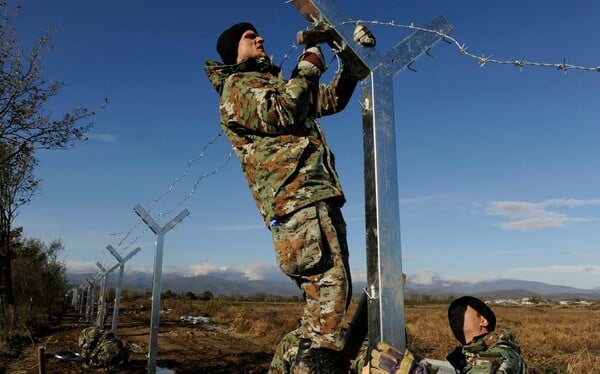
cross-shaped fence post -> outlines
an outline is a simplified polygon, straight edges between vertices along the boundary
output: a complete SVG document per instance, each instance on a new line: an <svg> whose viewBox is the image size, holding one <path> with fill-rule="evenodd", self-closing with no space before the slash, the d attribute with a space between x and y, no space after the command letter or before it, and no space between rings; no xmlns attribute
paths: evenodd
<svg viewBox="0 0 600 374"><path fill-rule="evenodd" d="M97 266L101 269L102 273L103 282L101 286L101 293L99 306L97 316L97 325L102 329L104 329L104 321L106 316L107 310L107 303L108 281L108 277L119 265L118 263L107 270L100 262L96 262Z"/></svg>
<svg viewBox="0 0 600 374"><path fill-rule="evenodd" d="M89 323L93 323L94 300L95 296L96 284L99 278L97 274L96 276L85 278L88 283L88 289L86 301L86 319Z"/></svg>
<svg viewBox="0 0 600 374"><path fill-rule="evenodd" d="M117 259L119 268L119 274L115 292L115 298L113 311L112 324L111 331L113 335L116 335L117 327L118 317L120 306L120 302L122 287L125 262L129 260L133 256L138 253L142 249L139 247L136 248L124 257L122 257L111 245L107 245L107 250Z"/></svg>
<svg viewBox="0 0 600 374"><path fill-rule="evenodd" d="M184 218L189 215L189 210L185 209L161 228L144 209L139 204L134 207L134 211L140 218L154 233L157 237L156 242L156 248L154 260L152 303L149 344L148 363L148 373L152 374L156 373L156 361L158 337L159 325L159 313L161 293L162 269L164 239L164 235L169 231Z"/></svg>
<svg viewBox="0 0 600 374"><path fill-rule="evenodd" d="M107 287L108 275L107 269L97 260L96 265L100 269L102 282L100 286L100 298L98 306L97 316L96 323L102 330L103 328L103 322L102 318L103 310L105 310L106 300L106 292Z"/></svg>
<svg viewBox="0 0 600 374"><path fill-rule="evenodd" d="M79 288L77 287L72 287L69 292L69 293L71 297L71 303L70 301L71 307L76 308L78 303L79 293Z"/></svg>
<svg viewBox="0 0 600 374"><path fill-rule="evenodd" d="M364 170L367 267L368 323L368 334L371 348L379 341L384 341L404 351L406 347L403 286L402 277L402 258L400 245L399 200L398 192L393 93L393 77L424 53L453 28L441 15L435 18L421 29L437 31L416 31L382 56L373 46L363 47L352 38L357 23L350 20L333 0L293 0L294 4L310 24L317 29L333 31L328 42L343 60L345 66L364 78L362 82L362 96L364 143Z"/></svg>
<svg viewBox="0 0 600 374"><path fill-rule="evenodd" d="M79 290L79 296L77 306L77 311L80 313L82 313L85 301L85 297L87 288L86 284L82 283L78 286Z"/></svg>

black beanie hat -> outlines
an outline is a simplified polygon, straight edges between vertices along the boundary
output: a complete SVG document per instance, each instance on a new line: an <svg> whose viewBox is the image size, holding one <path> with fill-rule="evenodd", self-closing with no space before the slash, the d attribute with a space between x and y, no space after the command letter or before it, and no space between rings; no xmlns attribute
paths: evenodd
<svg viewBox="0 0 600 374"><path fill-rule="evenodd" d="M496 326L496 318L493 312L483 301L471 296L463 296L452 301L448 309L448 318L450 327L456 339L466 345L463 327L464 325L464 317L467 306L471 307L475 310L488 321L487 330L490 332L494 331Z"/></svg>
<svg viewBox="0 0 600 374"><path fill-rule="evenodd" d="M255 28L251 23L242 22L233 25L222 33L219 37L217 43L217 51L221 57L224 64L229 65L235 64L237 59L237 54L239 42L244 32L251 30L258 34Z"/></svg>

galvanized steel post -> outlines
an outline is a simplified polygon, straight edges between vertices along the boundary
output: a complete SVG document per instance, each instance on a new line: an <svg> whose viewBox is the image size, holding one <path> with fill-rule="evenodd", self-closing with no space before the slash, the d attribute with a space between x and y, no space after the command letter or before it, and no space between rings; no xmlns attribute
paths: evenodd
<svg viewBox="0 0 600 374"><path fill-rule="evenodd" d="M156 361L158 337L159 325L159 313L161 293L162 267L164 240L164 235L185 217L189 215L189 210L185 209L163 227L161 228L139 204L134 207L134 211L142 220L156 235L156 250L154 259L152 303L149 344L148 365L148 373L152 374L156 373Z"/></svg>
<svg viewBox="0 0 600 374"><path fill-rule="evenodd" d="M393 89L393 77L420 56L452 29L451 25L440 15L421 28L434 31L416 31L383 56L373 46L365 47L354 41L353 34L356 24L350 20L333 0L293 0L294 4L313 27L334 30L328 43L342 59L345 67L350 69L358 76L362 77L362 96L364 143L364 164L367 276L367 293L369 297L368 315L369 321L369 341L372 348L378 341L384 341L402 350L406 349L403 287L402 276L402 258L400 240L399 204L395 136Z"/></svg>
<svg viewBox="0 0 600 374"><path fill-rule="evenodd" d="M138 253L142 249L139 247L136 248L124 257L120 256L120 255L110 244L105 248L118 260L119 274L115 292L115 298L113 311L112 324L111 330L112 334L116 336L118 317L120 306L120 302L124 270L125 262L129 260L133 256Z"/></svg>

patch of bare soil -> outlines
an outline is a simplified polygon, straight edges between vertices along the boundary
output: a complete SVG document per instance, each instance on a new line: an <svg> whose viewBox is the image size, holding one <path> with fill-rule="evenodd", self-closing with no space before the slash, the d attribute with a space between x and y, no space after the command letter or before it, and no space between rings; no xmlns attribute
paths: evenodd
<svg viewBox="0 0 600 374"><path fill-rule="evenodd" d="M162 304L159 327L157 362L159 368L167 368L177 373L266 373L276 346L283 335L294 328L302 307L302 303L285 303L164 300ZM65 361L55 358L51 353L61 350L69 350L76 353L80 352L77 342L80 332L91 325L74 311L70 312L59 326L48 331L22 347L21 353L15 358L0 358L0 373L39 373L38 347L44 346L47 353L45 367L47 373L143 373L147 372L147 353L149 348L150 300L135 300L122 302L117 335L130 349L130 363L117 367L100 369L85 367L79 362ZM209 317L210 323L180 322L181 316L192 316ZM109 330L113 310L110 310L105 328Z"/></svg>

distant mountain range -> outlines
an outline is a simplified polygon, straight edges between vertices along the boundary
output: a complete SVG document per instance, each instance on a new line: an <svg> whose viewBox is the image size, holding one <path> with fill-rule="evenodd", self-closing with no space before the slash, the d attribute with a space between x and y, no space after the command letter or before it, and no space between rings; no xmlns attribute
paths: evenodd
<svg viewBox="0 0 600 374"><path fill-rule="evenodd" d="M557 285L553 285L540 282L503 279L473 283L449 281L434 278L429 284L420 284L413 282L409 276L406 286L405 293L407 297L414 295L429 295L433 297L443 297L465 295L477 295L481 297L498 299L505 298L517 298L533 296L539 296L556 299L575 298L590 299L600 299L600 288L590 289L581 289ZM176 293L190 291L195 293L209 291L215 295L229 295L236 294L246 296L260 294L279 296L302 296L299 290L292 281L285 280L279 281L265 281L238 279L225 279L217 275L200 275L191 277L172 273L164 273L162 279L162 292L169 290ZM151 291L153 279L152 273L130 271L125 273L123 284L123 289L138 291ZM71 285L85 284L86 280L91 274L79 273L71 273L67 276ZM364 282L355 282L353 286L355 295L367 286ZM109 288L116 285L117 277L113 274L109 279Z"/></svg>

